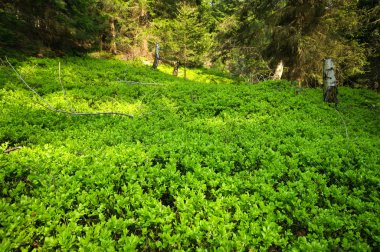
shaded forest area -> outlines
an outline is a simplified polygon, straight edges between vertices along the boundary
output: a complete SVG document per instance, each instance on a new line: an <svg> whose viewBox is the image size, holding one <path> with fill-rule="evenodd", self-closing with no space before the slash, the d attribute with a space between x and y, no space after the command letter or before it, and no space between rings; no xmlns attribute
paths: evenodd
<svg viewBox="0 0 380 252"><path fill-rule="evenodd" d="M379 90L380 36L379 24L380 5L378 0L247 0L243 1L231 0L189 0L185 1L165 0L4 0L0 2L0 55L32 55L41 57L60 56L85 53L91 51L101 51L124 55L127 58L145 57L152 58L156 42L161 44L161 61L173 64L178 63L182 66L200 66L213 67L225 70L252 83L269 78L280 61L284 63L284 78L301 83L304 86L317 86L322 84L321 67L323 58L330 57L336 61L338 85L363 86Z"/></svg>

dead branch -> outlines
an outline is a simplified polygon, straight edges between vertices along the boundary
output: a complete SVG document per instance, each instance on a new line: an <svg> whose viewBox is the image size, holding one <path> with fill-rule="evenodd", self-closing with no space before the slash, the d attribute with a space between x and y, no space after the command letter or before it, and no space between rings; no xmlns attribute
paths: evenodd
<svg viewBox="0 0 380 252"><path fill-rule="evenodd" d="M61 70L60 63L59 61L58 68L58 78L60 83L64 98L69 108L70 108L71 112L75 112L75 111L71 105L71 104L67 98L65 89L64 88L61 78Z"/></svg>
<svg viewBox="0 0 380 252"><path fill-rule="evenodd" d="M13 147L6 150L4 150L5 155L6 154L10 154L8 153L18 150L22 148L22 146L16 146L18 147Z"/></svg>
<svg viewBox="0 0 380 252"><path fill-rule="evenodd" d="M126 80L117 80L117 82L121 82L128 83L134 85L150 85L161 86L164 84L157 83L151 82L153 83L145 82L130 81Z"/></svg>
<svg viewBox="0 0 380 252"><path fill-rule="evenodd" d="M62 113L70 115L76 115L74 116L81 115L112 115L127 116L131 118L135 118L133 116L128 114L117 112L71 112L63 110L58 109L53 106L48 102L31 87L23 78L17 71L12 64L8 61L7 57L5 57L5 59L7 63L12 69L18 77L30 91L34 93L43 103L38 103L38 104L51 111L58 113Z"/></svg>

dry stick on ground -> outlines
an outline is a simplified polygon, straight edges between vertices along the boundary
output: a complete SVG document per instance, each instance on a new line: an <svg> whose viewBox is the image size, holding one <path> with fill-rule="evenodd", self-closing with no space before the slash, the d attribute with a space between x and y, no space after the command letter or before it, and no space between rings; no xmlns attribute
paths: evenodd
<svg viewBox="0 0 380 252"><path fill-rule="evenodd" d="M127 70L124 70L124 79L122 79L116 78L116 82L121 82L128 83L134 85L149 85L160 86L164 86L164 84L153 82L144 82L132 81L126 80L126 74Z"/></svg>
<svg viewBox="0 0 380 252"><path fill-rule="evenodd" d="M5 155L6 154L10 154L8 153L18 150L22 148L22 146L16 146L18 147L13 147L6 150L4 150Z"/></svg>
<svg viewBox="0 0 380 252"><path fill-rule="evenodd" d="M335 111L338 113L341 118L342 121L344 125L346 134L346 138L349 139L348 131L347 126L342 114L336 109Z"/></svg>
<svg viewBox="0 0 380 252"><path fill-rule="evenodd" d="M6 56L5 59L8 64L13 70L21 81L26 85L28 89L34 93L45 105L43 105L40 103L38 103L47 109L54 112L67 114L72 115L114 115L127 116L131 118L135 118L133 116L128 114L116 112L92 112L94 113L88 112L71 112L63 110L58 109L53 106L48 102L31 87L28 84L8 60Z"/></svg>
<svg viewBox="0 0 380 252"><path fill-rule="evenodd" d="M164 84L156 83L140 82L135 81L121 80L119 79L115 82L121 82L133 84L138 85L150 85L161 86Z"/></svg>
<svg viewBox="0 0 380 252"><path fill-rule="evenodd" d="M71 105L71 104L67 98L65 89L64 88L61 78L61 70L60 63L59 61L58 70L58 76L61 87L63 94L65 100L67 104L71 111L72 112L76 113L75 112L75 111Z"/></svg>

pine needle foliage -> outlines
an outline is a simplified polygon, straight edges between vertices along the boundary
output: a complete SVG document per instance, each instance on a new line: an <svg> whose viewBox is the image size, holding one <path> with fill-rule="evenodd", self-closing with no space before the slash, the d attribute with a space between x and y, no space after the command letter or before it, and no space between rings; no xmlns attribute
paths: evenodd
<svg viewBox="0 0 380 252"><path fill-rule="evenodd" d="M210 47L210 38L207 34L206 25L201 21L199 12L198 12L197 8L186 4L177 9L177 15L175 19L172 20L166 19L156 21L157 35L161 45L163 58L169 60L178 62L185 67L201 65L205 60L204 58L206 53Z"/></svg>
<svg viewBox="0 0 380 252"><path fill-rule="evenodd" d="M352 38L359 27L358 15L356 15L356 6L354 2L344 0L336 1L314 0L316 1L293 0L286 2L285 6L269 17L274 20L273 27L272 40L267 49L267 56L277 61L283 60L288 70L285 74L286 78L293 80L297 80L301 85L315 85L321 82L321 72L322 60L329 57L335 60L337 67L337 77L340 84L347 78L363 72L363 67L366 63L366 60L364 48Z"/></svg>

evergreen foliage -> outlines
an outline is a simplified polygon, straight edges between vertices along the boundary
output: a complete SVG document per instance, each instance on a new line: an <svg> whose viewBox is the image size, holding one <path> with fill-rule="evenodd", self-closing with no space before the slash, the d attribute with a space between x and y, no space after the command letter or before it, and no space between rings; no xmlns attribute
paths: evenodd
<svg viewBox="0 0 380 252"><path fill-rule="evenodd" d="M333 58L339 67L337 68L338 80L343 83L344 77L348 78L356 74L362 73L366 61L363 48L355 41L350 39L358 29L358 17L355 13L355 4L351 1L319 1L321 0L311 1L294 0L288 2L281 11L273 16L276 20L271 42L267 50L268 56L278 60L284 60L285 66L288 66L287 78L307 84L314 81L321 82L321 61L325 58Z"/></svg>
<svg viewBox="0 0 380 252"><path fill-rule="evenodd" d="M2 54L6 54L8 50L19 50L34 54L41 53L45 54L46 56L53 55L52 51L59 51L58 55L68 51L83 49L91 49L95 38L101 28L100 25L103 21L102 17L98 15L99 11L96 7L96 0L68 1L61 0L47 1L24 0L22 1L10 1L6 0L0 2L0 49Z"/></svg>
<svg viewBox="0 0 380 252"><path fill-rule="evenodd" d="M206 35L207 33L205 26L200 20L199 13L196 8L186 4L178 9L177 17L173 20L166 19L157 21L156 25L157 29L157 34L159 37L162 50L163 58L177 62L185 68L184 72L184 76L186 79L186 67L200 65L204 62L204 56L210 47L209 42L211 42Z"/></svg>
<svg viewBox="0 0 380 252"><path fill-rule="evenodd" d="M13 1L5 0L0 2L0 50L2 54L10 54L13 50L35 55L50 56L93 50L103 50L118 54L124 54L125 58L152 57L155 43L160 42L167 60L180 61L184 65L201 65L212 66L227 70L236 76L244 78L251 83L270 78L278 62L283 61L285 65L284 77L305 86L321 85L321 60L328 57L335 59L339 85L351 84L355 81L374 88L378 79L379 49L379 2L372 0L340 0L336 1L324 0L303 1L299 0L264 0L229 1L219 0L208 1L204 0L179 1L165 0L91 0Z"/></svg>
<svg viewBox="0 0 380 252"><path fill-rule="evenodd" d="M378 251L380 246L380 140L379 93L370 90L340 86L365 86L379 91L380 66L380 4L377 0L59 0L0 0L0 251L331 251ZM333 57L339 91L333 76L325 73L326 91L314 87L322 85L322 61ZM287 80L269 81L279 61L285 64L284 75ZM150 68L156 42L160 43L160 63L156 69ZM16 70L24 77L28 83L17 81ZM172 64L182 67L172 76ZM335 106L322 101L327 101L340 102ZM332 65L325 68L332 73Z"/></svg>
<svg viewBox="0 0 380 252"><path fill-rule="evenodd" d="M366 53L369 63L365 69L366 73L358 78L358 82L366 85L375 89L380 90L380 83L379 85L380 73L379 67L380 63L380 18L379 20L380 12L380 5L379 1L371 0L360 0L359 5L360 13L362 24L358 37L359 41L365 44L367 49Z"/></svg>

